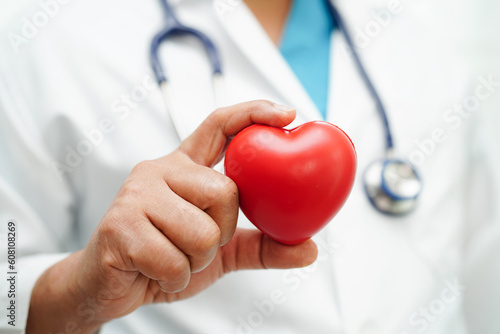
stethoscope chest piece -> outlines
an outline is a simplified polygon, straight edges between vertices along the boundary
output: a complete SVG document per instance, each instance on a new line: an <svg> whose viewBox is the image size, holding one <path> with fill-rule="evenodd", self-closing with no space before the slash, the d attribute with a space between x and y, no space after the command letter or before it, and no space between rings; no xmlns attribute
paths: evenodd
<svg viewBox="0 0 500 334"><path fill-rule="evenodd" d="M395 159L382 159L374 162L366 169L364 176L364 185L366 193L371 202L376 209L383 213L393 215L403 215L409 213L416 207L417 201L422 189L422 182L414 166L407 161Z"/></svg>

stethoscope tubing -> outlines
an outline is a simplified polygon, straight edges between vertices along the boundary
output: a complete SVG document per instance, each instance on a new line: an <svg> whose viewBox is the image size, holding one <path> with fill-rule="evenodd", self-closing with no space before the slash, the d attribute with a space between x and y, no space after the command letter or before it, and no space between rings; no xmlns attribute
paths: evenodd
<svg viewBox="0 0 500 334"><path fill-rule="evenodd" d="M357 51L347 27L342 17L331 0L325 0L335 23L343 35L352 56L354 63L375 103L376 108L380 116L385 134L385 157L383 161L381 177L370 185L366 184L366 177L364 186L365 192L370 201L378 211L391 215L400 215L410 212L412 208L400 213L398 210L404 202L408 203L413 199L415 203L420 193L420 190L409 196L402 196L392 191L384 174L384 170L391 164L399 164L403 163L413 172L411 180L401 176L400 182L421 182L420 176L409 162L394 158L395 145L386 109L378 92L369 76ZM151 43L150 52L150 61L158 83L160 87L168 110L171 116L172 121L180 139L184 140L189 134L182 121L172 87L165 72L159 57L160 45L165 41L174 36L189 35L198 39L204 46L212 68L213 88L217 106L224 105L225 99L221 58L215 45L210 38L199 30L183 25L176 16L168 0L161 0L165 11L165 27L155 35ZM377 198L372 196L380 196L387 200L392 201L393 210L377 206ZM369 187L379 189L374 195L367 191ZM369 168L378 168L375 163L369 165L365 174L366 176Z"/></svg>
<svg viewBox="0 0 500 334"><path fill-rule="evenodd" d="M328 2L330 11L335 23L342 33L350 50L351 55L358 70L364 81L367 88L375 102L377 111L380 115L385 130L386 142L386 152L388 156L393 152L391 152L394 148L394 140L392 134L390 123L388 119L387 112L378 92L368 74L365 67L362 62L346 25L345 24L343 19L337 9L330 0Z"/></svg>

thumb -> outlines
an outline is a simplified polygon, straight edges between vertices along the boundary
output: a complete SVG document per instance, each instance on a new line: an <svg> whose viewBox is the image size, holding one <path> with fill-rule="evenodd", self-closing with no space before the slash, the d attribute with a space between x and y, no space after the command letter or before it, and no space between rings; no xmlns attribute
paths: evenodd
<svg viewBox="0 0 500 334"><path fill-rule="evenodd" d="M226 147L229 139L245 128L255 123L268 125L278 127L284 127L293 121L295 117L295 110L289 107L278 105L268 101L262 100L242 103L218 109L209 115L207 119L181 144L180 150L187 154L195 163L209 167L215 165L222 152Z"/></svg>
<svg viewBox="0 0 500 334"><path fill-rule="evenodd" d="M221 248L223 265L225 272L248 269L267 269L274 268L279 269L298 268L307 266L313 263L317 259L318 251L316 244L310 239L300 244L292 246L282 244L275 241L257 230L238 229L233 238L229 243Z"/></svg>

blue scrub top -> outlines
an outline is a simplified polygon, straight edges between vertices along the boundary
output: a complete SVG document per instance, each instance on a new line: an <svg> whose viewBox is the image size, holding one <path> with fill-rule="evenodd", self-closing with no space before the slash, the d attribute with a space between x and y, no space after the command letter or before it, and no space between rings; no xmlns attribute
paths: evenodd
<svg viewBox="0 0 500 334"><path fill-rule="evenodd" d="M326 0L294 0L282 36L280 44L280 50L283 56L289 64L324 118L326 117L328 98L329 68L330 62L330 39L332 31L334 27L334 22L329 10Z"/></svg>

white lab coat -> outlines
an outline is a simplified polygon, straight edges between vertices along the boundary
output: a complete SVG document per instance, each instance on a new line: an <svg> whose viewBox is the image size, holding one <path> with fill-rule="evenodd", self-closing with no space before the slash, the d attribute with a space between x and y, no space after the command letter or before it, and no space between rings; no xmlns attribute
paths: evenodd
<svg viewBox="0 0 500 334"><path fill-rule="evenodd" d="M384 154L383 129L371 98L345 50L342 36L333 34L328 120L342 127L354 141L359 159L357 179L348 202L331 224L316 237L321 252L317 263L309 268L293 270L247 271L229 274L198 296L177 303L147 306L104 326L101 333L258 333L265 334L312 333L455 333L491 334L500 332L498 312L500 305L499 135L494 126L500 118L491 110L500 87L481 88L481 93L492 93L468 119L446 111L470 96L481 83L478 74L487 79L492 72L469 74L451 48L453 41L442 42L433 31L432 4L403 2L403 10L360 50L368 70L386 105L400 156L420 161L419 169L425 184L418 210L405 217L389 218L373 210L362 191L362 173L368 164ZM70 252L84 247L132 166L143 160L156 158L174 150L180 144L150 71L148 56L150 39L162 27L163 17L158 1L106 0L86 0L60 5L60 11L15 53L5 38L0 65L0 221L16 220L18 227L18 308L16 329L7 325L2 311L0 327L2 333L22 333L26 319L30 292L39 274ZM298 108L296 124L321 118L314 104L248 9L238 1L178 0L175 7L182 21L207 33L220 48L223 64L228 105L254 99L267 99ZM183 124L191 131L215 108L208 65L203 48L188 37L162 46L162 58L175 89ZM338 5L353 32L373 21L372 9L385 8L388 3L339 0ZM444 130L433 152L426 155L416 142L427 144L438 127ZM19 33L22 22L18 17L3 31ZM64 173L56 172L55 162L68 167ZM23 14L34 14L40 7L36 3ZM8 301L3 289L0 298L2 310ZM94 129L100 128L108 132L99 137ZM242 215L240 226L251 227Z"/></svg>

